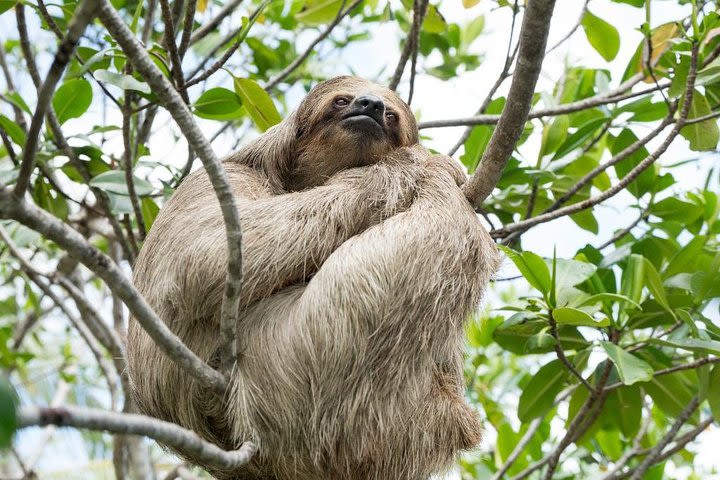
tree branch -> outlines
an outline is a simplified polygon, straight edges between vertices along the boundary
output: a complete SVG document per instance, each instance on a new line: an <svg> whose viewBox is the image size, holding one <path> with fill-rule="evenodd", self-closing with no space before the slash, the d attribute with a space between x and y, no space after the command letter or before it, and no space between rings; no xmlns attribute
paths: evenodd
<svg viewBox="0 0 720 480"><path fill-rule="evenodd" d="M530 442L542 423L544 417L540 417L534 419L530 424L526 432L498 471L492 476L490 480L500 480L514 463Z"/></svg>
<svg viewBox="0 0 720 480"><path fill-rule="evenodd" d="M248 463L257 449L254 445L247 442L238 450L226 451L202 439L195 433L168 422L161 421L147 416L135 414L122 414L95 409L64 406L66 407L48 408L24 407L19 410L18 415L19 427L58 425L121 434L142 435L156 440L173 448L185 451L211 466L223 469L233 469Z"/></svg>
<svg viewBox="0 0 720 480"><path fill-rule="evenodd" d="M413 18L410 30L408 33L402 52L394 73L388 85L391 90L396 90L402 77L408 60L415 47L415 40L419 35L424 17L427 11L429 0L415 0L413 3Z"/></svg>
<svg viewBox="0 0 720 480"><path fill-rule="evenodd" d="M655 464L662 451L672 440L678 432L680 428L684 425L692 414L697 408L700 402L698 397L694 397L686 407L682 411L671 428L666 434L651 450L643 462L639 466L635 468L629 480L641 480L649 468Z"/></svg>
<svg viewBox="0 0 720 480"><path fill-rule="evenodd" d="M555 0L533 0L527 4L520 35L520 42L515 72L506 103L497 126L494 131L477 170L462 188L471 205L479 206L491 192L501 177L504 168L514 149L526 122L535 88L540 73Z"/></svg>
<svg viewBox="0 0 720 480"><path fill-rule="evenodd" d="M221 316L221 329L220 334L226 343L221 349L221 367L224 372L231 371L237 355L237 327L236 323L242 280L242 261L241 250L242 236L235 199L222 164L215 155L210 144L194 121L192 115L184 101L158 68L108 0L102 0L99 15L102 22L121 47L137 71L142 75L158 98L177 123L191 148L201 160L211 181L219 202L225 224L228 248L228 267Z"/></svg>
<svg viewBox="0 0 720 480"><path fill-rule="evenodd" d="M35 206L16 198L4 187L0 187L0 218L11 218L40 233L57 244L71 255L77 259L107 283L111 290L121 298L141 325L165 354L202 384L221 395L225 392L226 382L224 377L206 364L187 347L180 340L155 313L140 295L116 264L107 256L92 246L78 233L53 216Z"/></svg>
<svg viewBox="0 0 720 480"><path fill-rule="evenodd" d="M60 44L45 80L39 90L36 109L33 115L23 151L23 156L17 181L12 194L18 198L22 198L27 188L33 170L40 132L45 114L50 104L55 88L72 56L80 38L89 24L95 17L98 6L96 0L85 0L77 7L74 15L68 27L68 33Z"/></svg>
<svg viewBox="0 0 720 480"><path fill-rule="evenodd" d="M278 74L272 78L265 84L264 89L269 91L275 88L278 84L284 80L306 60L315 49L316 46L323 40L328 37L341 20L355 8L363 2L363 0L354 0L347 8L343 9L346 2L344 0L341 6L336 17L311 43L303 53L296 58L284 69Z"/></svg>

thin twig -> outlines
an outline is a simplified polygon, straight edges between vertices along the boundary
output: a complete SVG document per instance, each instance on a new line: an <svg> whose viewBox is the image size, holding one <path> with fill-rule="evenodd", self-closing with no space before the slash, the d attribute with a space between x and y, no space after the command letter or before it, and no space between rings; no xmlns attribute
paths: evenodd
<svg viewBox="0 0 720 480"><path fill-rule="evenodd" d="M190 43L192 45L206 36L216 28L226 17L230 16L237 7L241 4L243 0L229 0L223 7L214 18L206 22L203 22L202 26L193 32L191 36Z"/></svg>
<svg viewBox="0 0 720 480"><path fill-rule="evenodd" d="M659 147L639 163L621 180L615 185L598 195L565 207L525 220L508 225L491 233L495 237L504 237L513 232L521 230L526 230L530 227L567 215L573 214L591 207L612 197L623 190L664 153L683 127L688 114L694 90L694 86L697 70L697 45L694 44L691 59L691 66L687 81L682 108L680 114L671 131Z"/></svg>
<svg viewBox="0 0 720 480"><path fill-rule="evenodd" d="M413 5L413 20L397 65L388 86L392 90L396 90L404 72L407 62L415 48L414 44L415 38L419 36L422 23L428 4L428 0L414 0Z"/></svg>
<svg viewBox="0 0 720 480"><path fill-rule="evenodd" d="M695 396L678 416L671 428L666 434L652 449L641 464L633 470L630 480L640 480L651 466L655 464L662 451L671 441L697 408L700 402L699 398Z"/></svg>
<svg viewBox="0 0 720 480"><path fill-rule="evenodd" d="M517 444L498 471L492 476L490 480L500 480L511 467L530 442L541 425L544 419L545 418L540 417L533 420L528 427L526 432Z"/></svg>
<svg viewBox="0 0 720 480"><path fill-rule="evenodd" d="M595 392L595 388L590 384L567 358L562 348L560 338L559 339L557 324L551 311L549 317L550 332L555 341L554 349L558 358L561 362L585 387L591 393Z"/></svg>
<svg viewBox="0 0 720 480"><path fill-rule="evenodd" d="M346 0L344 0L335 19L315 38L302 54L297 57L285 68L279 73L268 81L264 86L265 90L269 91L273 89L295 71L310 55L314 51L316 46L322 41L329 36L334 29L342 20L346 16L359 5L364 1L362 0L355 0L345 9Z"/></svg>
<svg viewBox="0 0 720 480"><path fill-rule="evenodd" d="M519 0L515 0L513 5L512 16L504 65L498 77L493 85L488 92L481 105L475 114L476 116L484 114L489 106L494 95L507 78L511 76L509 70L512 65L518 50L519 42L516 44L514 49L512 49L513 40L517 17L519 12ZM472 131L472 127L468 126L453 147L449 150L448 155L453 156L457 151L468 139Z"/></svg>
<svg viewBox="0 0 720 480"><path fill-rule="evenodd" d="M429 4L429 0L414 0L413 5L413 10L414 14L413 19L413 29L411 32L413 36L410 40L412 53L411 58L411 66L409 86L409 91L407 105L411 105L414 92L417 62L417 58L419 49L421 26L428 9Z"/></svg>
<svg viewBox="0 0 720 480"><path fill-rule="evenodd" d="M53 241L105 281L109 288L123 300L134 316L162 351L178 365L201 383L220 395L225 394L226 382L224 377L206 364L186 346L180 340L154 312L126 277L123 272L110 258L88 243L84 237L55 217L36 206L15 197L7 188L0 186L0 218L11 218L36 231Z"/></svg>
<svg viewBox="0 0 720 480"><path fill-rule="evenodd" d="M85 0L77 7L74 15L68 27L68 33L60 44L45 80L39 90L36 109L32 118L23 152L23 156L18 177L13 193L18 198L22 198L27 188L34 167L35 157L37 150L40 132L45 114L52 99L55 88L74 52L81 35L95 16L98 5L94 0Z"/></svg>
<svg viewBox="0 0 720 480"><path fill-rule="evenodd" d="M124 148L123 155L124 171L125 179L128 190L128 194L138 227L140 240L144 240L146 235L146 227L139 199L135 188L135 184L133 176L133 168L134 150L132 144L130 123L131 115L130 111L132 99L130 92L126 92L123 111L122 130Z"/></svg>

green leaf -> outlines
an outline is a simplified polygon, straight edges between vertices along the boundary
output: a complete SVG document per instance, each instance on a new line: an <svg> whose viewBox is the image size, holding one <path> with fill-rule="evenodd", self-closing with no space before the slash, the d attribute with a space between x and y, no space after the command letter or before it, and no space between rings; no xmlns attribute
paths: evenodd
<svg viewBox="0 0 720 480"><path fill-rule="evenodd" d="M194 105L194 112L198 117L217 120L229 120L241 117L243 113L242 108L242 103L239 96L234 92L228 89L220 87L216 87L205 91L196 101Z"/></svg>
<svg viewBox="0 0 720 480"><path fill-rule="evenodd" d="M589 42L598 53L608 62L613 60L616 56L619 50L620 44L620 37L617 29L607 22L594 15L587 9L581 21L581 24Z"/></svg>
<svg viewBox="0 0 720 480"><path fill-rule="evenodd" d="M0 115L0 128L2 128L12 140L15 143L20 146L24 146L26 139L26 135L24 131L13 121L4 115Z"/></svg>
<svg viewBox="0 0 720 480"><path fill-rule="evenodd" d="M440 34L445 32L447 29L447 24L444 18L433 4L428 5L426 16L423 21L422 29L427 32L430 33Z"/></svg>
<svg viewBox="0 0 720 480"><path fill-rule="evenodd" d="M583 282L588 279L597 271L597 267L592 263L569 259L563 259L561 258L556 260L556 285L558 292L569 289Z"/></svg>
<svg viewBox="0 0 720 480"><path fill-rule="evenodd" d="M601 344L616 367L621 380L626 385L631 385L638 382L646 382L653 378L653 370L652 366L643 360L627 352L613 343L607 342L601 342Z"/></svg>
<svg viewBox="0 0 720 480"><path fill-rule="evenodd" d="M644 269L646 264L645 262L645 258L637 254L632 254L628 259L626 266L623 272L621 287L621 291L622 295L630 299L636 304L640 302L642 298L642 291L644 283L645 274Z"/></svg>
<svg viewBox="0 0 720 480"><path fill-rule="evenodd" d="M524 311L513 315L493 330L492 336L495 342L504 349L518 355L533 353L544 353L552 351L554 346L542 342L546 339L537 337L548 329L548 323L546 319L540 319L531 312ZM559 325L558 330L558 336L563 350L580 350L587 347L588 343L575 327Z"/></svg>
<svg viewBox="0 0 720 480"><path fill-rule="evenodd" d="M79 117L85 113L92 102L92 88L89 82L81 78L66 81L55 93L52 100L53 108L61 124L69 119Z"/></svg>
<svg viewBox="0 0 720 480"><path fill-rule="evenodd" d="M719 131L716 119L710 119L705 121L688 125L681 129L680 134L689 141L689 146L692 151L707 151L714 150L717 146L720 139L720 129ZM707 99L699 91L695 90L692 99L687 119L691 120L712 113Z"/></svg>
<svg viewBox="0 0 720 480"><path fill-rule="evenodd" d="M649 394L659 409L669 416L674 417L678 416L692 399L693 393L685 384L682 380L682 372L679 373L654 377L642 386L645 391Z"/></svg>
<svg viewBox="0 0 720 480"><path fill-rule="evenodd" d="M708 394L707 396L711 411L713 416L716 420L716 422L720 422L720 365L715 365L710 373Z"/></svg>
<svg viewBox="0 0 720 480"><path fill-rule="evenodd" d="M618 294L610 293L599 293L601 294L596 294L583 300L578 306L581 307L586 306L590 306L608 300L619 302L628 302L632 306L638 309L638 310L642 310L641 306L636 302L626 296Z"/></svg>
<svg viewBox="0 0 720 480"><path fill-rule="evenodd" d="M295 15L295 19L299 22L309 25L321 25L329 23L335 19L343 5L343 0L321 0L319 1L308 1L306 4L306 9Z"/></svg>
<svg viewBox="0 0 720 480"><path fill-rule="evenodd" d="M552 313L553 317L558 324L562 324L578 326L601 327L606 327L610 325L609 319L605 318L601 320L597 320L585 311L569 307L560 307L554 309Z"/></svg>
<svg viewBox="0 0 720 480"><path fill-rule="evenodd" d="M119 170L112 170L100 174L91 179L89 185L105 191L126 196L129 195L124 172ZM133 175L135 190L138 196L148 195L156 189L147 181Z"/></svg>
<svg viewBox="0 0 720 480"><path fill-rule="evenodd" d="M693 239L676 253L670 260L662 275L664 279L671 277L679 273L687 272L688 273L693 272L697 261L700 257L707 239L705 235L699 235Z"/></svg>
<svg viewBox="0 0 720 480"><path fill-rule="evenodd" d="M155 202L150 197L146 197L141 199L141 211L146 228L149 231L159 211L159 208Z"/></svg>
<svg viewBox="0 0 720 480"><path fill-rule="evenodd" d="M240 97L243 104L259 130L263 132L272 126L278 123L282 120L272 100L265 90L254 80L239 78L233 76L235 93Z"/></svg>
<svg viewBox="0 0 720 480"><path fill-rule="evenodd" d="M4 13L12 8L17 4L19 0L0 0L0 14Z"/></svg>
<svg viewBox="0 0 720 480"><path fill-rule="evenodd" d="M640 429L642 416L642 395L638 386L624 386L616 389L609 394L606 405L609 419L618 426L626 438L633 438Z"/></svg>
<svg viewBox="0 0 720 480"><path fill-rule="evenodd" d="M522 391L519 401L518 410L518 417L523 423L544 415L552 409L555 404L555 398L563 388L568 372L563 364L558 360L553 360L539 369Z"/></svg>
<svg viewBox="0 0 720 480"><path fill-rule="evenodd" d="M12 387L5 378L0 378L0 450L10 446L12 437L17 427L17 416L16 412L17 404L16 396Z"/></svg>
<svg viewBox="0 0 720 480"><path fill-rule="evenodd" d="M649 260L645 259L645 268L644 266L646 284L653 296L655 300L659 303L674 316L675 315L670 306L662 283L662 279L652 263Z"/></svg>
<svg viewBox="0 0 720 480"><path fill-rule="evenodd" d="M566 115L560 115L554 119L551 123L545 126L543 130L540 152L541 157L555 152L563 143L567 137L569 125L569 117Z"/></svg>
<svg viewBox="0 0 720 480"><path fill-rule="evenodd" d="M94 72L94 77L98 80L111 84L125 90L133 90L148 94L152 92L147 83L140 81L129 75L127 75L109 71L104 69L99 69Z"/></svg>
<svg viewBox="0 0 720 480"><path fill-rule="evenodd" d="M580 146L597 132L600 128L608 122L607 118L602 117L590 120L577 129L574 133L569 136L557 150L552 160L556 160L563 157Z"/></svg>
<svg viewBox="0 0 720 480"><path fill-rule="evenodd" d="M668 339L650 338L646 340L648 343L683 349L697 353L706 354L720 355L720 341L688 338Z"/></svg>
<svg viewBox="0 0 720 480"><path fill-rule="evenodd" d="M521 273L532 286L540 291L546 296L552 287L550 272L544 260L534 253L527 251L520 253L501 245L500 248L516 266Z"/></svg>

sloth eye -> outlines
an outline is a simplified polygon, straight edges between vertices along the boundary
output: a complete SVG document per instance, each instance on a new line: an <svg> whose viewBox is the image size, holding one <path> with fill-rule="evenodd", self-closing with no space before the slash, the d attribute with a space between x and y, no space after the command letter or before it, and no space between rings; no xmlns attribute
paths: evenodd
<svg viewBox="0 0 720 480"><path fill-rule="evenodd" d="M343 97L339 97L334 100L334 104L339 107L343 107L348 105L349 104L349 100L347 98Z"/></svg>
<svg viewBox="0 0 720 480"><path fill-rule="evenodd" d="M387 112L385 116L390 121L396 121L397 119L397 115L393 112Z"/></svg>

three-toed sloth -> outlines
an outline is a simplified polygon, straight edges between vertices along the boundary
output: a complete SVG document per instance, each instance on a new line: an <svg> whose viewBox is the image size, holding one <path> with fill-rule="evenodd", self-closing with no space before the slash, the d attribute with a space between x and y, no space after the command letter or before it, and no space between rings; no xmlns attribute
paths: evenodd
<svg viewBox="0 0 720 480"><path fill-rule="evenodd" d="M216 398L167 358L136 321L131 321L128 340L129 370L136 400L143 412L181 425L226 448L235 448L248 439L260 449L249 464L235 471L211 470L217 478L283 480L417 480L450 467L458 452L478 445L482 429L476 414L464 401L463 352L465 319L476 306L499 260L495 246L459 187L466 177L450 158L432 154L418 145L418 130L410 108L391 90L354 77L338 77L317 85L287 119L223 162L237 201L243 233L243 285L238 325L239 353L226 400ZM207 175L201 170L189 176L160 211L134 267L134 283L163 320L197 354L212 365L218 365L220 311L228 256L222 214Z"/></svg>

